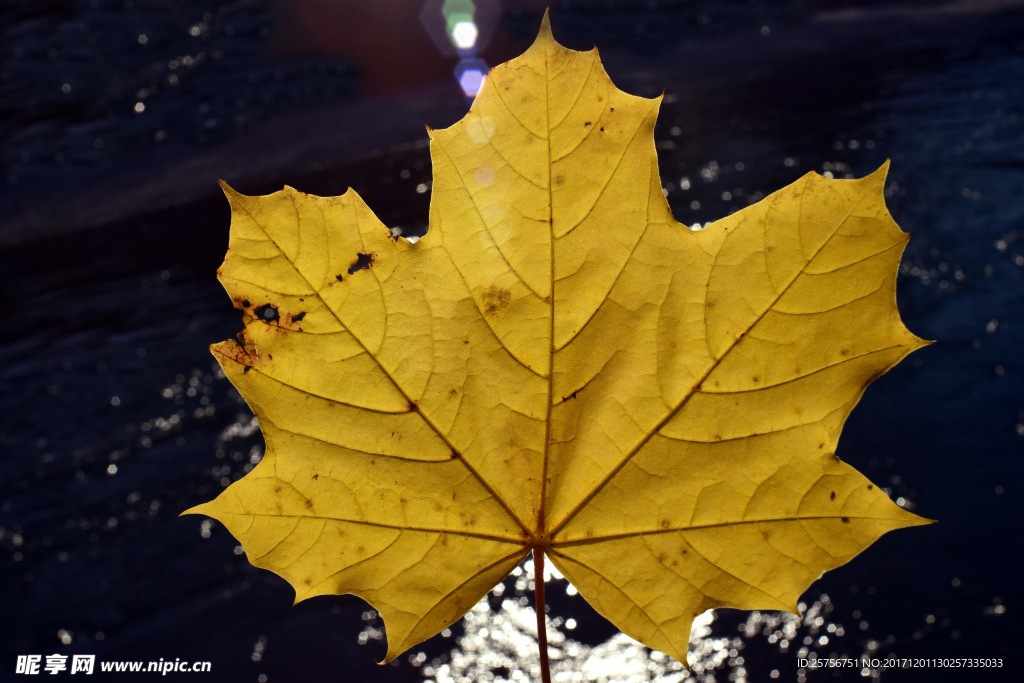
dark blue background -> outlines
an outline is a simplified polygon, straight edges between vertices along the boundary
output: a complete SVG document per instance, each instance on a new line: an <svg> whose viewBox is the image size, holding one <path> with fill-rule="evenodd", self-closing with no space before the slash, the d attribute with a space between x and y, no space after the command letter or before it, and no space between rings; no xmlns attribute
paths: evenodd
<svg viewBox="0 0 1024 683"><path fill-rule="evenodd" d="M444 128L464 114L466 103L447 73L455 59L424 52L425 75L403 80L404 55L384 28L374 53L335 44L305 45L293 4L224 1L6 1L0 11L0 156L0 289L4 315L0 342L0 679L12 678L16 654L95 653L102 659L210 659L217 681L420 680L419 670L406 662L379 669L382 644L357 645L365 604L349 595L292 604L291 588L232 552L237 542L218 524L204 540L198 517L177 518L179 511L213 497L262 446L259 434L223 437L228 425L248 423L248 410L228 383L215 375L206 345L235 335L241 321L213 276L226 248L229 211L214 181L220 176L247 194L271 192L285 183L316 194L338 194L353 185L387 225L425 230L430 166L422 124ZM600 47L608 71L621 89L644 96L667 93L656 132L663 182L677 219L687 223L712 221L814 170L860 178L891 157L887 202L898 223L912 234L897 287L900 309L911 331L936 341L872 385L845 428L838 455L939 524L894 533L811 587L810 599L825 591L849 630L839 648L858 654L869 637L901 657L1003 657L1007 668L979 675L961 671L884 672L883 680L1010 680L1019 669L1022 459L1024 435L1024 3L1012 0L930 2L634 2L562 1L551 8L555 36L572 48ZM521 52L540 24L539 4L505 2L490 62ZM573 638L597 644L615 632L581 600L552 590L552 612L580 621ZM745 657L750 680L763 681L772 667L793 681L796 659L752 642ZM731 634L744 616L724 611L715 628ZM418 3L413 3L394 23L416 28ZM436 638L424 646L431 657L450 650L452 642ZM259 662L251 657L260 635L268 642ZM860 631L854 609L870 624Z"/></svg>

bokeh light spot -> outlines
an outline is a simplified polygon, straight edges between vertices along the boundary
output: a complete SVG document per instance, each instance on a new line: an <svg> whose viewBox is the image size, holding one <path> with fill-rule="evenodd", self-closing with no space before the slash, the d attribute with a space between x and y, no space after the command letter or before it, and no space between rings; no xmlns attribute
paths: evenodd
<svg viewBox="0 0 1024 683"><path fill-rule="evenodd" d="M464 59L459 62L454 73L455 77L464 93L467 97L473 97L481 90L484 78L489 70L488 66L483 60L477 59Z"/></svg>
<svg viewBox="0 0 1024 683"><path fill-rule="evenodd" d="M475 96L481 87L483 79L483 74L477 70L470 70L463 73L459 80L460 85L467 96Z"/></svg>
<svg viewBox="0 0 1024 683"><path fill-rule="evenodd" d="M460 49L469 49L475 46L478 35L477 26L471 21L460 21L452 28L451 38L456 47Z"/></svg>

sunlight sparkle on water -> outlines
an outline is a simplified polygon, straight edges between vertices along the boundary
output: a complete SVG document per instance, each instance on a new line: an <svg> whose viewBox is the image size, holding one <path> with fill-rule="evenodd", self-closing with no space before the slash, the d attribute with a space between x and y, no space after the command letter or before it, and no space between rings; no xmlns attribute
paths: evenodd
<svg viewBox="0 0 1024 683"><path fill-rule="evenodd" d="M554 682L636 683L655 680L671 683L711 683L728 680L737 683L779 676L779 670L794 658L879 657L894 638L860 640L865 631L847 641L847 628L830 618L834 607L830 596L823 594L816 600L799 604L803 616L782 612L750 612L734 636L726 636L715 611L710 609L694 621L687 658L690 671L664 653L650 649L621 633L594 647L568 638L567 633L579 627L576 619L549 615L547 622L551 675ZM419 667L424 678L439 683L471 683L477 681L513 683L539 679L540 665L537 644L536 614L528 597L535 581L530 557L466 615L462 623L463 633L450 653L428 662L411 653L408 661ZM360 644L384 638L382 631L370 624L359 637ZM824 679L820 669L802 668L797 671L797 680ZM764 670L748 672L744 652L750 647ZM545 563L546 582L565 581L556 568ZM878 681L885 669L865 668L860 675ZM491 609L495 597L503 597L497 610ZM577 592L566 580L566 594L573 595Z"/></svg>

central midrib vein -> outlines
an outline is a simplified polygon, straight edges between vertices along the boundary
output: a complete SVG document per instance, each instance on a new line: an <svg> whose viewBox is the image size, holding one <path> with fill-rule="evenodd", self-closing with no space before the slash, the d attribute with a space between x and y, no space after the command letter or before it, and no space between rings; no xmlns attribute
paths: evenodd
<svg viewBox="0 0 1024 683"><path fill-rule="evenodd" d="M549 454L551 441L551 418L553 399L553 382L555 301L554 254L555 241L553 227L552 159L551 148L550 97L550 76L549 51L551 39L545 41L544 55L545 71L545 99L548 187L549 235L549 271L550 283L549 294L550 298L549 305L549 352L544 445L541 478L541 488L536 537L545 540L545 512Z"/></svg>

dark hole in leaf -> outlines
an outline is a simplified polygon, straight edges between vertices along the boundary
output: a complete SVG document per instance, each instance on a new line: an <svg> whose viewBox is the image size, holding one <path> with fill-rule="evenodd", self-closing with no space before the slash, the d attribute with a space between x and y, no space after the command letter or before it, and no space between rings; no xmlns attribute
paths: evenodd
<svg viewBox="0 0 1024 683"><path fill-rule="evenodd" d="M249 308L251 305L251 303L247 300L243 300L242 304L243 308Z"/></svg>
<svg viewBox="0 0 1024 683"><path fill-rule="evenodd" d="M251 366L246 365L243 370L243 375L251 370Z"/></svg>
<svg viewBox="0 0 1024 683"><path fill-rule="evenodd" d="M336 279L338 282L342 282L343 281L343 277L341 274L337 274L339 275L336 275Z"/></svg>
<svg viewBox="0 0 1024 683"><path fill-rule="evenodd" d="M373 261L373 257L371 254L359 253L357 255L357 259L347 271L350 275L360 270L369 269Z"/></svg>
<svg viewBox="0 0 1024 683"><path fill-rule="evenodd" d="M279 316L277 308L270 304L265 304L255 309L254 313L259 319L268 322L279 321Z"/></svg>
<svg viewBox="0 0 1024 683"><path fill-rule="evenodd" d="M299 313L292 316L292 318L293 322L300 322L305 317L306 313L305 311Z"/></svg>

